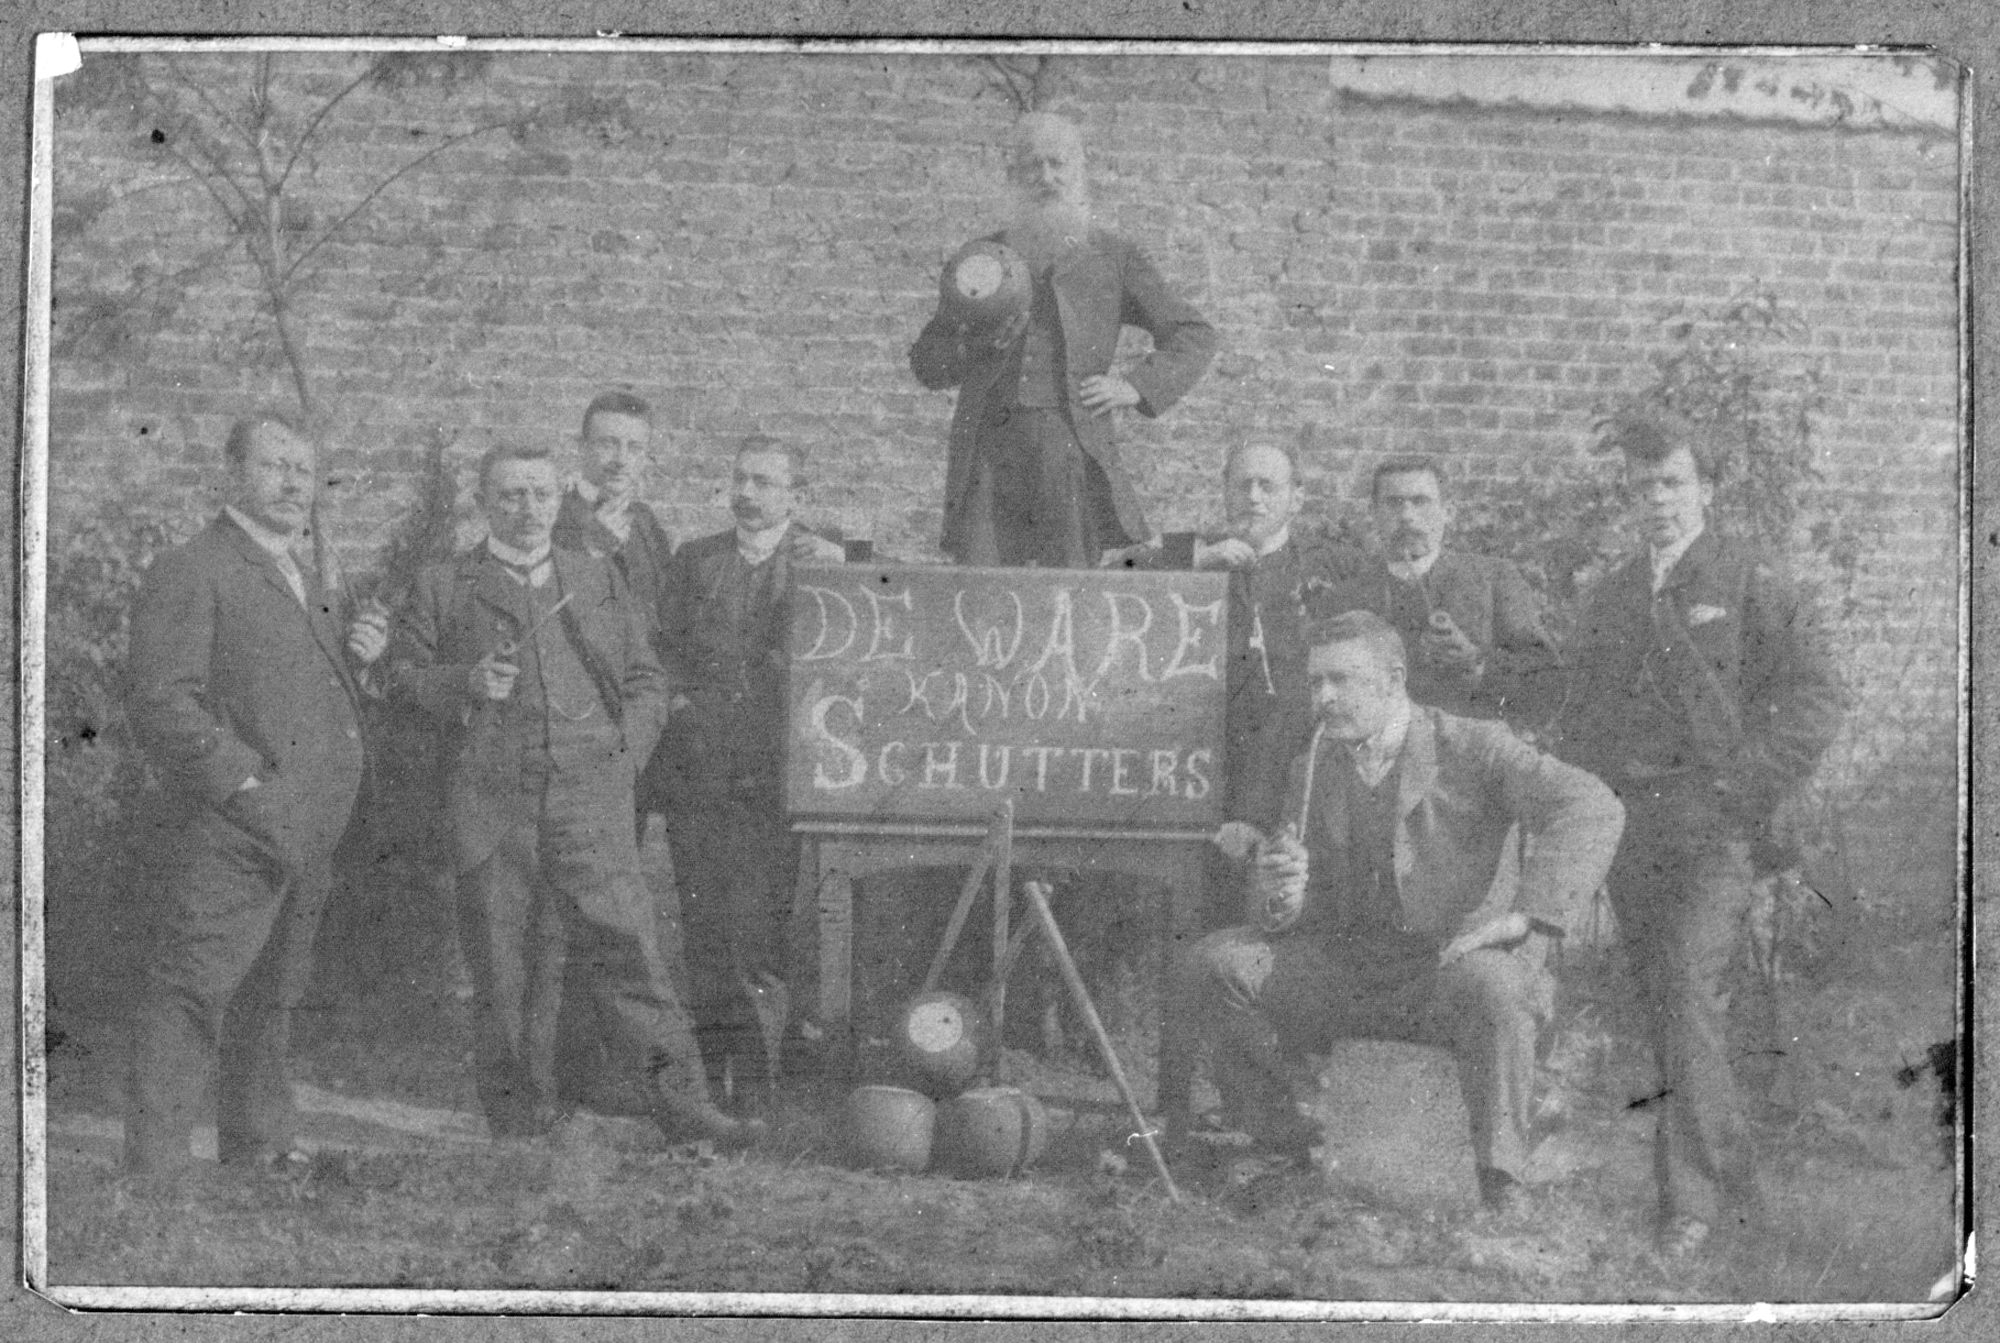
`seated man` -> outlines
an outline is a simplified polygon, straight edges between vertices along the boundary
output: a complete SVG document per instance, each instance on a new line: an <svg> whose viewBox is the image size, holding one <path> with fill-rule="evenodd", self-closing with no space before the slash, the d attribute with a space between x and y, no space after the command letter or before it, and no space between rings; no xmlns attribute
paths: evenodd
<svg viewBox="0 0 2000 1343"><path fill-rule="evenodd" d="M1548 1016L1553 987L1542 966L1543 942L1593 892L1612 862L1623 814L1611 791L1591 775L1533 749L1499 723L1462 718L1410 702L1403 640L1381 617L1357 610L1308 626L1306 666L1316 723L1293 763L1282 829L1261 842L1251 869L1249 925L1212 933L1193 949L1218 1088L1254 1140L1280 1154L1303 1157L1318 1136L1290 1093L1287 1058L1323 1050L1340 1037L1390 1038L1444 1044L1457 1056L1483 1200L1496 1208L1517 1201L1525 1162L1537 1023ZM1530 839L1518 883L1494 881L1509 829L1517 823Z"/></svg>

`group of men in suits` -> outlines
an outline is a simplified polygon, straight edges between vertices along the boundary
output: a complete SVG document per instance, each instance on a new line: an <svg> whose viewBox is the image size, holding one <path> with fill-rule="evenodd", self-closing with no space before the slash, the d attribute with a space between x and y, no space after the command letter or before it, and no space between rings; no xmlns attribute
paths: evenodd
<svg viewBox="0 0 2000 1343"><path fill-rule="evenodd" d="M1009 167L1023 203L1001 238L1028 260L1033 293L1001 331L973 328L939 307L909 354L926 387L960 387L948 452L943 548L960 563L1221 568L1230 574L1225 773L1230 808L1212 878L1216 930L1192 950L1222 1092L1239 1123L1280 1157L1302 1158L1316 1138L1295 1090L1297 1058L1347 1034L1382 1034L1446 1043L1458 1056L1484 1199L1502 1209L1523 1201L1534 1044L1552 1009L1546 945L1604 880L1637 974L1661 1079L1656 1164L1663 1241L1689 1249L1716 1226L1754 1223L1762 1202L1754 1155L1722 1045L1722 977L1750 895L1752 846L1831 740L1839 694L1808 614L1770 559L1711 525L1717 464L1699 430L1663 415L1617 427L1644 550L1597 588L1564 650L1517 568L1449 547L1452 482L1436 458L1393 458L1370 477L1373 553L1299 536L1305 494L1296 456L1269 442L1235 444L1223 463L1224 533L1153 532L1108 430L1114 409L1158 415L1195 383L1215 349L1215 332L1130 243L1090 222L1077 128L1040 113L1023 120ZM733 455L732 528L673 548L641 496L654 428L645 402L616 391L590 403L579 435L584 479L565 494L546 450L497 446L478 465L488 538L424 575L393 627L380 609L349 610L299 543L308 530L317 466L310 438L275 418L244 421L228 439L229 504L205 533L155 563L133 617L130 708L142 741L186 803L144 998L128 1104L128 1162L139 1170L184 1166L205 1064L219 1058L222 1159L284 1161L294 1137L283 1060L333 852L363 782L360 699L383 693L423 708L446 737L461 937L476 989L479 1096L496 1133L536 1135L607 1085L627 1088L670 1134L749 1144L761 1125L716 1103L772 1076L797 852L780 807L787 603L794 564L840 562L845 551L794 517L805 464L796 447L752 436ZM665 812L683 930L686 979L670 975L636 856L652 812ZM1152 351L1120 370L1113 356L1123 325L1150 333Z"/></svg>
<svg viewBox="0 0 2000 1343"><path fill-rule="evenodd" d="M732 529L673 549L640 493L650 452L651 408L629 393L607 392L586 409L580 441L583 479L568 491L547 448L498 444L476 466L487 537L449 562L424 569L400 611L354 605L312 552L318 450L307 432L275 416L240 421L225 449L227 506L202 534L156 560L134 609L127 703L141 740L180 801L127 1080L127 1166L137 1172L184 1172L208 1071L217 1070L219 1155L225 1163L270 1166L301 1160L286 1066L290 1017L310 977L312 938L329 895L332 856L364 786L363 697L387 695L424 711L441 737L460 944L474 985L477 1092L496 1136L540 1136L578 1103L640 1109L672 1137L743 1147L762 1137L754 1083L771 1075L769 1015L755 1009L782 981L794 848L777 797L784 714L781 653L791 564L837 562L845 552L792 517L804 463L798 450L752 437L733 456ZM688 976L676 984L637 849L652 811L668 815ZM744 1104L722 1105L721 1083Z"/></svg>
<svg viewBox="0 0 2000 1343"><path fill-rule="evenodd" d="M1304 497L1296 456L1272 443L1235 444L1225 458L1223 534L1158 533L1145 518L1108 428L1113 409L1160 415L1197 382L1216 350L1216 333L1129 241L1092 222L1077 126L1041 112L1018 123L1009 170L1020 199L1009 226L989 237L1021 255L1033 280L1027 303L997 326L967 320L947 292L909 354L925 387L959 389L949 440L944 549L963 563L1222 568L1230 572L1225 768L1230 819L1210 874L1218 930L1193 950L1191 973L1204 985L1219 1082L1243 1124L1280 1154L1302 1155L1316 1135L1299 1111L1291 1060L1345 1034L1384 1034L1445 1042L1458 1054L1483 1199L1503 1210L1522 1203L1534 1042L1552 1009L1545 945L1604 880L1638 981L1660 1079L1655 1162L1661 1244L1677 1251L1700 1246L1715 1226L1754 1226L1764 1205L1752 1146L1723 1046L1724 980L1777 804L1804 783L1836 730L1840 693L1811 617L1770 558L1711 525L1718 461L1699 429L1666 414L1621 422L1614 433L1645 549L1595 591L1566 649L1557 649L1534 591L1513 565L1445 545L1453 514L1446 469L1436 458L1394 458L1374 470L1368 501L1379 549L1368 554L1294 536ZM1149 334L1151 350L1122 370L1113 363L1121 325Z"/></svg>
<svg viewBox="0 0 2000 1343"><path fill-rule="evenodd" d="M1715 1228L1757 1229L1766 1209L1752 1138L1725 1049L1725 982L1778 803L1805 783L1838 726L1841 692L1812 617L1771 557L1713 525L1716 457L1697 425L1663 414L1623 418L1612 429L1642 541L1641 552L1594 587L1565 646L1551 639L1534 593L1514 566L1444 545L1452 513L1446 469L1432 458L1392 458L1373 472L1370 503L1380 547L1372 553L1292 540L1287 525L1300 506L1295 462L1276 447L1238 448L1224 471L1229 531L1213 539L1174 534L1106 556L1109 563L1211 565L1231 570L1227 844L1241 865L1219 875L1221 923L1191 954L1227 1113L1276 1155L1303 1160L1318 1139L1297 1062L1348 1035L1384 1036L1445 1044L1457 1054L1483 1199L1502 1211L1524 1205L1535 1040L1553 1012L1546 951L1604 884L1634 972L1659 1075L1656 1157L1661 1245L1678 1253L1700 1247Z"/></svg>

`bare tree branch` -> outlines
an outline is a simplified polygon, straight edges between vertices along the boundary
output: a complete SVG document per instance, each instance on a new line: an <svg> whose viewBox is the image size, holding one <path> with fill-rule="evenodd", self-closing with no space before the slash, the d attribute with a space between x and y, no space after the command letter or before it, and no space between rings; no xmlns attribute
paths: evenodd
<svg viewBox="0 0 2000 1343"><path fill-rule="evenodd" d="M191 79L181 68L178 61L170 56L165 59L167 67L182 86L194 93L216 118L241 138L246 145L252 143L252 138L248 130L215 101L202 86Z"/></svg>
<svg viewBox="0 0 2000 1343"><path fill-rule="evenodd" d="M496 123L450 137L407 163L377 183L349 210L322 231L320 236L294 258L280 278L288 282L293 274L349 222L362 213L384 190L402 177L436 156L461 143L496 130L505 129L513 123Z"/></svg>
<svg viewBox="0 0 2000 1343"><path fill-rule="evenodd" d="M277 179L277 185L281 190L288 181L307 144L328 114L351 93L369 79L376 71L379 62L371 61L363 71L320 107L295 139L291 153Z"/></svg>
<svg viewBox="0 0 2000 1343"><path fill-rule="evenodd" d="M206 172L191 160L179 146L175 137L170 136L164 143L166 148L209 193L235 232L242 233L247 212L254 204L242 187L225 172ZM241 214L223 194L216 181L218 175L236 191L240 201Z"/></svg>
<svg viewBox="0 0 2000 1343"><path fill-rule="evenodd" d="M989 68L988 86L1004 90L1014 102L1018 110L1024 113L1032 109L1029 91L1032 87L1029 74L1006 58L995 56L987 56L982 58ZM999 77L996 81L993 77L994 73Z"/></svg>

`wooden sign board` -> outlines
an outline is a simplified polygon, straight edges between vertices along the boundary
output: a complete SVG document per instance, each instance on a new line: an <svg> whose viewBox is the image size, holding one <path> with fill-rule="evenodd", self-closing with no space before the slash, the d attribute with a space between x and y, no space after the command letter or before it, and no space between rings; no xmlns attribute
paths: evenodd
<svg viewBox="0 0 2000 1343"><path fill-rule="evenodd" d="M1227 578L1222 574L850 565L802 569L797 574L790 645L787 805L794 819L876 824L924 822L983 825L1000 799L1012 797L1019 826L1126 831L1210 829L1221 820Z"/></svg>

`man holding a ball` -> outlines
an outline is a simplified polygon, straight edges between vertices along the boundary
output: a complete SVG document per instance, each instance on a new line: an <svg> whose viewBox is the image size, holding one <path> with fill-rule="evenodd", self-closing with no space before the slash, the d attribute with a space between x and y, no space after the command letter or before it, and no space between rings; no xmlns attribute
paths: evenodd
<svg viewBox="0 0 2000 1343"><path fill-rule="evenodd" d="M1091 223L1080 130L1072 123L1049 113L1030 113L1017 126L1010 177L1020 199L1004 230L967 247L946 270L939 307L910 351L911 369L926 388L960 387L948 454L943 549L962 564L1091 568L1105 550L1145 540L1152 532L1118 455L1110 426L1113 411L1124 407L1154 418L1175 403L1205 371L1216 346L1216 332L1197 310L1173 294L1152 264L1131 242ZM1153 351L1121 370L1112 363L1123 325L1139 326L1153 338Z"/></svg>

